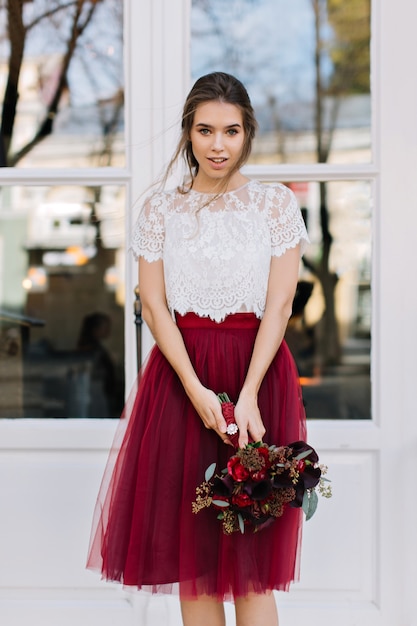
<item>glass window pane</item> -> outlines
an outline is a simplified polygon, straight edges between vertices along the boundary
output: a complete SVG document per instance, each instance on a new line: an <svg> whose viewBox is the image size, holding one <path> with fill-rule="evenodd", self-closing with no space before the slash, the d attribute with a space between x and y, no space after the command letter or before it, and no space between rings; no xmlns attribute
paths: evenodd
<svg viewBox="0 0 417 626"><path fill-rule="evenodd" d="M352 163L369 162L371 158L370 61L370 0L290 0L235 0L231 3L220 0L192 0L192 21L191 58L193 79L212 71L225 71L236 75L248 88L260 126L251 159L252 163L309 163L313 162Z"/></svg>
<svg viewBox="0 0 417 626"><path fill-rule="evenodd" d="M125 162L124 148L123 51L123 1L113 0L67 2L63 0L27 0L23 2L1 2L0 7L0 108L1 121L0 165L31 167L74 167L123 166Z"/></svg>
<svg viewBox="0 0 417 626"><path fill-rule="evenodd" d="M317 183L294 183L289 185L296 193L306 221L311 242L303 259L301 275L286 338L298 366L306 408L307 416L312 419L366 419L371 417L370 355L371 349L371 202L370 183L365 181Z"/></svg>
<svg viewBox="0 0 417 626"><path fill-rule="evenodd" d="M124 219L125 191L123 187L107 185L100 187L23 187L3 188L0 197L0 417L118 417L124 400Z"/></svg>

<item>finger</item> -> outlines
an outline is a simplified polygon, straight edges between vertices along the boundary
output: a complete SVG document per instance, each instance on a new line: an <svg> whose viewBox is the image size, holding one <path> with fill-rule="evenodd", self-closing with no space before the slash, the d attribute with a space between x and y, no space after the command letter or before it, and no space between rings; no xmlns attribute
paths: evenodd
<svg viewBox="0 0 417 626"><path fill-rule="evenodd" d="M201 414L201 418L205 427L209 429L215 430L218 434L226 432L226 424L221 415L220 418L213 409L209 408L206 413ZM222 426L224 421L224 427L221 431Z"/></svg>
<svg viewBox="0 0 417 626"><path fill-rule="evenodd" d="M220 413L215 415L216 425L217 430L221 433L226 433L227 424L221 412Z"/></svg>
<svg viewBox="0 0 417 626"><path fill-rule="evenodd" d="M262 424L262 426L255 425L257 426L251 427L250 425L249 430L250 434L254 442L262 441L264 435L266 431Z"/></svg>
<svg viewBox="0 0 417 626"><path fill-rule="evenodd" d="M249 435L247 429L240 429L239 432L239 441L238 439L239 448L244 448L248 443L249 439Z"/></svg>

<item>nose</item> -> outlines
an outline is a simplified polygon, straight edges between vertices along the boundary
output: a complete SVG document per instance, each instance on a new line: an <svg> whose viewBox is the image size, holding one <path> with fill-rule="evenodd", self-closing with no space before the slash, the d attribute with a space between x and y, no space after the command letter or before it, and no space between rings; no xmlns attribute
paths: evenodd
<svg viewBox="0 0 417 626"><path fill-rule="evenodd" d="M217 152L222 151L224 146L223 139L223 135L220 131L219 133L214 133L213 138L213 140L212 149Z"/></svg>

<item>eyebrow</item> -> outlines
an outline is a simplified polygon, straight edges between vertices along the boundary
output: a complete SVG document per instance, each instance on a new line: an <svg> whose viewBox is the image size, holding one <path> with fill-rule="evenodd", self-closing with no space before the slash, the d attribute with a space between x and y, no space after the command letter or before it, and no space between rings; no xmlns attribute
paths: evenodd
<svg viewBox="0 0 417 626"><path fill-rule="evenodd" d="M196 123L196 127L202 127L211 129L215 128L212 125L201 122L197 124ZM236 127L241 128L241 125L238 123L234 123L223 127L226 129L228 129Z"/></svg>

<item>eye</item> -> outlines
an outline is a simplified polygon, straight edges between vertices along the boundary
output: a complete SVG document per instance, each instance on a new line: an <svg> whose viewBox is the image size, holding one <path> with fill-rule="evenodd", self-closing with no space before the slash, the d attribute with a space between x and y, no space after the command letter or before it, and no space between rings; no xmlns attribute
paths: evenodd
<svg viewBox="0 0 417 626"><path fill-rule="evenodd" d="M202 128L199 130L200 134L205 135L203 136L209 135L210 131L208 128Z"/></svg>
<svg viewBox="0 0 417 626"><path fill-rule="evenodd" d="M232 129L228 129L227 134L231 136L234 136L238 134L238 133L237 129L231 128Z"/></svg>

